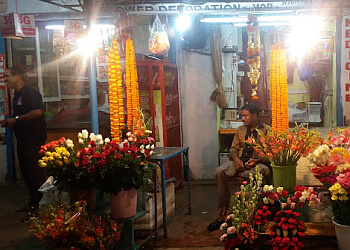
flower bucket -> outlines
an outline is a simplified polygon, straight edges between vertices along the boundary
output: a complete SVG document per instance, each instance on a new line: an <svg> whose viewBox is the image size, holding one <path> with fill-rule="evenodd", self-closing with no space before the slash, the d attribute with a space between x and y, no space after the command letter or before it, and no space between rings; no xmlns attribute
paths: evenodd
<svg viewBox="0 0 350 250"><path fill-rule="evenodd" d="M131 190L127 191L121 190L117 195L111 194L110 196L111 214L111 218L116 219L121 219L128 218L132 217L136 215L137 199L137 190L133 188Z"/></svg>
<svg viewBox="0 0 350 250"><path fill-rule="evenodd" d="M338 248L342 250L349 249L350 243L350 226L344 225L339 224L334 221L332 221L335 226L336 236L337 236Z"/></svg>
<svg viewBox="0 0 350 250"><path fill-rule="evenodd" d="M290 193L294 193L294 188L296 184L296 166L298 165L286 166L276 166L272 164L273 174L273 179L274 185L276 188L281 186Z"/></svg>

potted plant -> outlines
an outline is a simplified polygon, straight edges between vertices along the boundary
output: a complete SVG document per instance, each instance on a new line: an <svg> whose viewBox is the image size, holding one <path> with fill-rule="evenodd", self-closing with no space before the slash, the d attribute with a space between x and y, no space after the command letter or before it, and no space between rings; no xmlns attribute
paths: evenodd
<svg viewBox="0 0 350 250"><path fill-rule="evenodd" d="M294 189L296 182L296 168L298 160L303 156L307 156L311 152L315 150L322 142L322 140L318 132L308 130L306 126L299 125L284 132L277 131L270 129L265 136L262 131L258 131L259 133L261 144L257 143L253 138L248 138L247 143L253 145L258 154L268 159L271 164L273 171L273 177L274 185L278 187L282 186L291 193Z"/></svg>
<svg viewBox="0 0 350 250"><path fill-rule="evenodd" d="M59 248L64 249L107 249L120 239L120 231L116 222L105 216L106 217L89 216L86 210L86 201L79 201L71 206L65 203L55 206L46 206L40 207L37 217L31 217L28 223L29 227L29 231L33 232L40 240L49 245L51 249Z"/></svg>

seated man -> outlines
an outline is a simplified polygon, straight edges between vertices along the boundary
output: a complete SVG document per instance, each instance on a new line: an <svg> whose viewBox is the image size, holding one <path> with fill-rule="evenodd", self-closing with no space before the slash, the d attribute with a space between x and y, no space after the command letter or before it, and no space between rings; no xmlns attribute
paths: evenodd
<svg viewBox="0 0 350 250"><path fill-rule="evenodd" d="M208 229L209 231L213 231L219 229L221 224L225 221L229 211L230 201L231 196L228 183L229 179L235 176L246 178L249 178L249 174L251 173L255 174L255 167L258 167L263 170L266 177L270 177L270 172L267 160L258 156L253 147L246 143L244 141L253 136L259 144L260 140L257 129L261 130L265 135L267 132L270 126L260 122L258 118L259 112L258 106L254 103L249 103L242 107L241 112L242 122L245 124L238 127L232 143L229 158L231 160L216 168L215 175L216 184L218 192L218 198L219 216L215 221L209 224Z"/></svg>

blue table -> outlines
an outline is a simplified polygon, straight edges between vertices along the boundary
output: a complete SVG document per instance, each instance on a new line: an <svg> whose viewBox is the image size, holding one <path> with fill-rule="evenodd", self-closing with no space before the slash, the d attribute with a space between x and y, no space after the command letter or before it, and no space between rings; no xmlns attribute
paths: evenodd
<svg viewBox="0 0 350 250"><path fill-rule="evenodd" d="M155 152L149 160L151 162L156 163L160 167L161 171L161 187L162 195L163 217L163 227L164 237L167 238L167 222L173 218L183 209L188 206L189 210L189 214L191 214L190 184L189 163L188 150L190 149L187 147L155 147ZM183 166L184 170L185 178L184 178L187 183L188 191L188 201L167 220L166 203L166 187L165 185L167 180L165 179L166 163L168 160L182 153L184 157L183 162ZM157 228L157 212L155 212L155 231ZM157 195L155 195L155 211L157 211L157 203L156 199ZM155 175L155 185L157 182L157 175Z"/></svg>

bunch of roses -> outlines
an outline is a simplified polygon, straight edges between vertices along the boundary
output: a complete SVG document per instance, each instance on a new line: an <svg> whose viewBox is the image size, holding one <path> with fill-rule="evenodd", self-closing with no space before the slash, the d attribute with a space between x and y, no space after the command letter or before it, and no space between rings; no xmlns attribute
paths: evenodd
<svg viewBox="0 0 350 250"><path fill-rule="evenodd" d="M308 187L296 185L294 189L295 190L294 195L291 199L291 206L293 207L302 208L306 205L305 204L311 207L319 206L320 204L320 200L318 197L317 193L315 192L313 187ZM283 202L282 205L283 207Z"/></svg>
<svg viewBox="0 0 350 250"><path fill-rule="evenodd" d="M143 185L146 181L149 168L149 164L147 160L153 153L154 145L153 146L154 139L150 137L138 140L136 136L129 132L127 133L127 137L122 144L119 144L115 141L111 141L107 138L103 139L101 135L95 135L91 133L88 141L87 131L82 131L82 133L78 135L79 139L79 143L84 147L78 153L79 159L77 166L87 170L93 182L93 185L99 188L103 192L116 194L122 190L129 190L133 188L137 189Z"/></svg>
<svg viewBox="0 0 350 250"><path fill-rule="evenodd" d="M69 164L73 161L72 157L74 157L73 150L74 145L72 140L67 140L63 137L58 140L56 140L42 146L39 152L39 153L42 157L39 161L39 166L48 169L45 171L49 171L53 168L61 168Z"/></svg>
<svg viewBox="0 0 350 250"><path fill-rule="evenodd" d="M334 221L340 224L345 225L350 225L350 201L349 197L350 191L350 172L346 172L344 173L340 173L337 177L337 181L334 185L329 188L329 192L330 191L332 196L331 197L332 203L331 203L334 216Z"/></svg>
<svg viewBox="0 0 350 250"><path fill-rule="evenodd" d="M300 213L292 211L291 204L287 203L286 207L280 211L276 213L276 215L273 221L275 223L271 227L270 239L269 243L272 247L272 249L300 249L304 247L303 240L305 236L305 230L306 228L303 222L299 219Z"/></svg>
<svg viewBox="0 0 350 250"><path fill-rule="evenodd" d="M249 175L250 183L244 182L241 186L241 190L235 194L231 201L231 205L232 209L231 214L227 218L226 223L223 223L220 229L224 231L224 233L220 238L221 241L224 242L225 249L230 249L252 247L257 237L257 233L255 229L255 220L257 213L258 205L261 192L262 178L264 178L257 167L255 179L252 174Z"/></svg>

